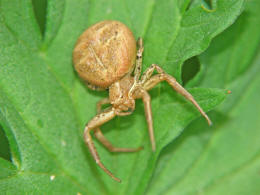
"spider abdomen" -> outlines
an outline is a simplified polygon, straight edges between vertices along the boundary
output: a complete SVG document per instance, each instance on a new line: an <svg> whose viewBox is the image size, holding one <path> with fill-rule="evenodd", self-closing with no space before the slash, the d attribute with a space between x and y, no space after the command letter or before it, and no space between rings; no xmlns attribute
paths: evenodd
<svg viewBox="0 0 260 195"><path fill-rule="evenodd" d="M129 28L120 22L116 21L102 21L88 28L79 38L76 44L73 54L73 59L75 68L81 78L92 85L100 87L105 89L128 73L131 72L134 66L136 53L136 42L134 37L132 33Z"/></svg>

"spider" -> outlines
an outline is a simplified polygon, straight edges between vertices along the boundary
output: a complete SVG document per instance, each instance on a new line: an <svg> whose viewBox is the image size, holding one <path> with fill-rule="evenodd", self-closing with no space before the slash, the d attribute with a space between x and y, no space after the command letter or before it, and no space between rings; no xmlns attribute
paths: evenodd
<svg viewBox="0 0 260 195"><path fill-rule="evenodd" d="M102 163L94 145L92 139L90 132L93 131L96 138L111 152L135 152L141 150L143 147L135 148L118 148L113 146L104 136L100 128L105 123L117 116L124 116L132 114L135 108L135 99L142 99L145 110L145 115L147 123L152 150L155 151L156 145L154 134L152 113L151 106L151 98L147 91L151 89L159 83L165 80L175 90L183 96L193 104L207 121L211 125L210 119L195 100L192 95L179 84L174 77L166 73L160 66L153 64L141 75L142 59L143 50L144 50L142 37L137 40L138 51L136 48L136 41L130 29L122 23L118 21L110 21L106 20L95 24L88 28L79 38L75 46L73 53L73 60L76 71L90 89L97 90L109 89L109 97L101 100L97 104L97 115L90 120L86 125L84 131L84 140L98 166L102 168L106 173L116 181L120 182L121 180L113 175ZM102 104L111 104L111 107L102 111ZM156 70L158 74L153 74Z"/></svg>

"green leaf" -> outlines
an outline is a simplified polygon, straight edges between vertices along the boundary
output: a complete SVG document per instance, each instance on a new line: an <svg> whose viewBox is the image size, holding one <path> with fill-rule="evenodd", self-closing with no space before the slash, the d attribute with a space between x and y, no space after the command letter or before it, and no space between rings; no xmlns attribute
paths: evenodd
<svg viewBox="0 0 260 195"><path fill-rule="evenodd" d="M3 159L10 160L11 158L11 156L8 142L7 137L6 137L2 127L0 125L0 157L5 158Z"/></svg>
<svg viewBox="0 0 260 195"><path fill-rule="evenodd" d="M13 165L7 161L1 158L0 159L0 179L8 177L10 177L10 176L15 174L16 173L16 169L14 165Z"/></svg>
<svg viewBox="0 0 260 195"><path fill-rule="evenodd" d="M200 119L195 121L188 126L180 137L163 151L159 159L152 181L147 189L149 194L196 194L200 193L207 194L260 194L259 184L260 154L259 130L260 126L259 119L260 109L259 98L260 86L259 88L260 76L260 54L259 45L260 39L259 28L254 28L259 25L259 19L260 15L258 11L260 7L259 0L247 2L246 9L233 26L215 39L209 49L199 57L206 70L201 80L201 85L206 86L224 87L232 91L232 92L222 106L215 111L211 112L210 116L215 124L212 128L207 127Z"/></svg>
<svg viewBox="0 0 260 195"><path fill-rule="evenodd" d="M246 3L246 8L234 25L232 25L232 28L227 29L222 35L215 38L212 45L206 52L199 56L201 63L201 73L194 79L195 81L188 84L188 86L192 86L197 85L207 87L217 87L224 88L227 84L231 82L245 72L252 64L252 60L257 50L259 44L260 38L260 28L256 27L260 25L259 14L258 9L259 11L260 6L258 1L253 0Z"/></svg>
<svg viewBox="0 0 260 195"><path fill-rule="evenodd" d="M109 94L105 92L97 92L86 89L73 70L72 59L72 51L78 36L90 25L100 20L109 19L119 20L128 25L133 31L136 37L140 36L144 37L145 46L144 67L148 67L152 63L158 63L170 74L175 75L180 82L181 64L190 57L198 54L207 48L212 38L232 24L243 8L243 0L218 1L215 11L208 11L199 6L189 7L190 0L176 0L166 1L142 0L136 1L106 0L90 1L86 0L68 1L48 1L45 30L42 34L35 18L31 1L19 0L0 0L0 123L3 128L8 139L12 156L12 163L1 159L0 164L1 169L0 187L1 191L11 194L45 194L49 193L86 194L143 194L151 175L161 149L180 134L184 128L199 115L198 111L189 103L165 84L160 85L151 91L153 115L157 149L154 154L151 150L142 103L137 101L136 110L131 116L123 117L118 117L101 127L105 135L114 145L124 147L132 147L145 146L143 151L133 154L112 154L108 152L95 140L95 144L103 162L114 174L123 180L121 184L115 182L97 167L83 141L82 135L85 123L96 115L95 106L97 101ZM225 99L226 91L220 89L194 88L189 90L205 111L209 111Z"/></svg>

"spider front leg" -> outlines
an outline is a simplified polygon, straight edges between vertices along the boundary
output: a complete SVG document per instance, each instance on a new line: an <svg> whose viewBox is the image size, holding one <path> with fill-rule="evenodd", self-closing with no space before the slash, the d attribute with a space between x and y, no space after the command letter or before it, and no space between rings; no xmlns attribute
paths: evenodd
<svg viewBox="0 0 260 195"><path fill-rule="evenodd" d="M142 77L141 80L142 85L145 90L149 90L159 83L159 82L166 81L171 85L171 87L183 96L188 100L198 109L201 114L207 121L210 126L212 123L208 116L207 115L199 105L190 93L179 84L174 77L171 76L164 72L162 68L155 64L154 63L151 67L147 69L147 70ZM153 71L156 69L159 74L152 76Z"/></svg>
<svg viewBox="0 0 260 195"><path fill-rule="evenodd" d="M121 180L113 175L102 163L97 152L92 140L92 138L90 132L90 131L95 129L102 125L106 122L112 119L116 116L115 112L113 108L112 108L108 110L95 116L93 119L89 121L85 128L84 133L84 140L86 144L89 149L91 154L95 160L99 167L100 167L111 177L118 182L121 182Z"/></svg>
<svg viewBox="0 0 260 195"><path fill-rule="evenodd" d="M152 150L155 151L156 149L156 145L154 136L153 123L152 113L151 106L151 100L150 96L147 91L143 90L144 89L139 89L134 95L134 97L135 99L142 98L144 105L146 121L147 121L149 134L150 140L152 146Z"/></svg>
<svg viewBox="0 0 260 195"><path fill-rule="evenodd" d="M112 143L108 140L106 139L101 130L100 127L98 127L94 129L94 134L97 139L111 152L135 152L139 151L144 148L143 147L133 148L124 148L114 147ZM105 98L101 100L97 103L97 113L100 114L102 109L102 105L110 103L109 98Z"/></svg>

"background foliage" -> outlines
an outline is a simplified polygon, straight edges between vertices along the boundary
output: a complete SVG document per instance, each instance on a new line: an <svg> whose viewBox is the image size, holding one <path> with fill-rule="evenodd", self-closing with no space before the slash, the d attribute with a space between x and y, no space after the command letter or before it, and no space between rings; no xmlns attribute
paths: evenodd
<svg viewBox="0 0 260 195"><path fill-rule="evenodd" d="M260 192L259 185L260 155L259 128L259 79L260 55L258 46L260 38L259 17L260 3L256 0L220 0L216 1L182 0L133 0L129 1L113 0L65 0L34 1L18 0L0 0L0 164L0 189L3 194L55 194L59 193L76 194L194 194L202 193L209 194L256 194ZM152 63L159 63L168 73L173 75L186 86L206 111L216 108L209 113L214 125L209 128L194 107L174 92L167 84L162 84L151 91L154 124L157 146L157 152L151 152L142 103L138 100L136 111L130 116L116 118L102 127L103 132L116 146L135 147L143 145L145 150L134 154L110 154L97 141L95 144L105 165L117 176L123 180L121 184L116 183L98 168L89 154L83 142L82 135L85 123L95 115L95 102L106 96L108 92L93 92L85 87L74 72L71 57L73 47L78 36L90 25L105 19L114 19L122 21L132 29L136 37L143 36L145 45L144 62L144 70ZM227 89L233 93L227 96Z"/></svg>

